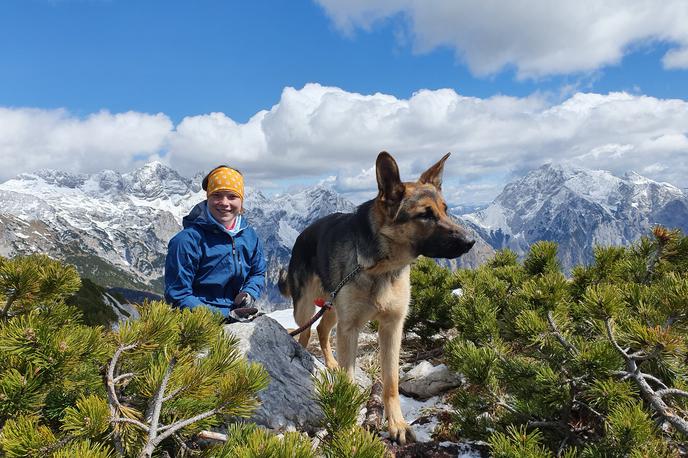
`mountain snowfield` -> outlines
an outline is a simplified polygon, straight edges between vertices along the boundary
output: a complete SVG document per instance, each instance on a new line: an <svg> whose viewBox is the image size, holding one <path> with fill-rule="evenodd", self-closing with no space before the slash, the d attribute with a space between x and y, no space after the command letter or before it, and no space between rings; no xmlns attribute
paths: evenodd
<svg viewBox="0 0 688 458"><path fill-rule="evenodd" d="M495 249L510 248L522 256L531 244L539 240L550 240L559 243L559 257L565 270L570 270L575 264L588 263L592 260L594 246L627 245L648 234L653 225L658 224L688 232L688 197L684 191L670 184L653 181L633 172L617 177L606 171L590 170L563 165L548 164L532 171L522 178L506 185L501 194L485 209L462 216L463 220Z"/></svg>
<svg viewBox="0 0 688 458"><path fill-rule="evenodd" d="M24 174L0 184L0 256L42 252L76 265L82 275L106 287L117 286L161 293L164 260L169 239L181 229L181 218L206 197L200 187L201 177L186 178L159 162L152 162L130 173L104 171L90 175L78 175L52 170ZM644 234L656 223L688 230L688 201L684 192L668 184L655 182L632 173L620 178L605 172L546 165L509 184L489 207L457 218L474 233L477 243L469 253L448 263L452 266L475 267L490 257L496 249L507 247L522 255L535 240L554 240L560 244L560 256L565 267L590 260L594 244L628 244ZM299 233L318 218L334 212L352 212L356 207L330 187L319 185L298 192L269 197L254 189L246 188L246 215L264 243L268 266L268 290L262 306L268 310L284 307L288 301L279 295L276 286L279 271L287 266L292 246Z"/></svg>

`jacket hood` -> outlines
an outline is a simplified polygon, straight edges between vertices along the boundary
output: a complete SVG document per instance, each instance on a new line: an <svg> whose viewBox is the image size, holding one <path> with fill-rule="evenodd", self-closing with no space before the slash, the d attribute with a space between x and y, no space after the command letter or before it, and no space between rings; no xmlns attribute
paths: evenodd
<svg viewBox="0 0 688 458"><path fill-rule="evenodd" d="M202 201L193 207L191 211L182 220L183 229L193 226L197 226L201 228L208 229L219 228L226 232L226 229L220 224L209 217L208 214L207 201ZM247 222L245 216L240 219L240 225L239 230L243 230L247 226Z"/></svg>

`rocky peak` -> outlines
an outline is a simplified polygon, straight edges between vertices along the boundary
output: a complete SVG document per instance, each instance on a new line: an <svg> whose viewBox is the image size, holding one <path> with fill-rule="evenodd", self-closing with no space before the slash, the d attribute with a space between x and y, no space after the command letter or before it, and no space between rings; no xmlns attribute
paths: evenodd
<svg viewBox="0 0 688 458"><path fill-rule="evenodd" d="M629 244L648 232L652 225L661 224L671 227L688 228L688 197L679 189L666 183L658 183L634 172L618 177L607 171L586 169L567 165L555 165L547 164L508 184L492 204L485 209L464 216L471 226L495 249L510 248L522 255L536 240L551 240L559 243L560 257L565 268L569 268L576 264L590 262L594 245L610 245Z"/></svg>
<svg viewBox="0 0 688 458"><path fill-rule="evenodd" d="M88 180L84 184L84 191L90 194L99 193L113 193L118 194L123 191L125 186L122 175L120 173L110 170L105 170L90 176Z"/></svg>
<svg viewBox="0 0 688 458"><path fill-rule="evenodd" d="M86 179L86 175L76 174L62 171L47 169L38 170L35 175L44 180L46 183L69 188L77 188L83 185ZM26 173L21 176L26 177Z"/></svg>
<svg viewBox="0 0 688 458"><path fill-rule="evenodd" d="M183 177L171 168L157 161L153 161L146 164L142 167L122 176L125 184L125 190L136 197L148 200L171 197L173 195L182 195L192 192L192 185L191 180Z"/></svg>

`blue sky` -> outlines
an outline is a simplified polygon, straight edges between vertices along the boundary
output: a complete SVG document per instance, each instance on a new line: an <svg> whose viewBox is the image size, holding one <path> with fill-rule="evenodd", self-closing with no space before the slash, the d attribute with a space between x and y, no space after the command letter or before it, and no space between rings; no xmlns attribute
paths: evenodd
<svg viewBox="0 0 688 458"><path fill-rule="evenodd" d="M688 120L688 61L687 2L641 2L626 12L625 2L561 2L557 10L538 0L521 2L517 11L490 1L312 1L6 0L0 3L0 156L9 165L1 179L45 165L87 174L105 167L124 171L151 159L162 160L188 175L221 162L238 163L259 184L275 191L286 184L328 181L355 199L375 189L371 166L380 148L396 153L403 173L414 174L448 150L460 157L448 172L457 178L454 199L474 204L491 200L508 179L544 162L568 161L621 173L628 169L686 188ZM523 137L522 131L559 131L563 133L539 141ZM625 112L635 114L628 123L622 122Z"/></svg>

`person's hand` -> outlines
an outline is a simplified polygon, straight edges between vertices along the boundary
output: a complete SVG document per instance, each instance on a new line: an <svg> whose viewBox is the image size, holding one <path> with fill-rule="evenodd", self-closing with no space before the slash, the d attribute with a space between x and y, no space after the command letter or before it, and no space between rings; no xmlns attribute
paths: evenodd
<svg viewBox="0 0 688 458"><path fill-rule="evenodd" d="M226 323L243 322L251 321L256 315L257 317L258 309L250 306L254 301L253 297L248 293L241 291L234 299L234 306L225 320Z"/></svg>
<svg viewBox="0 0 688 458"><path fill-rule="evenodd" d="M249 294L243 291L242 291L238 293L234 299L234 305L237 307L245 308L246 307L250 307L251 305L254 301L253 297Z"/></svg>

